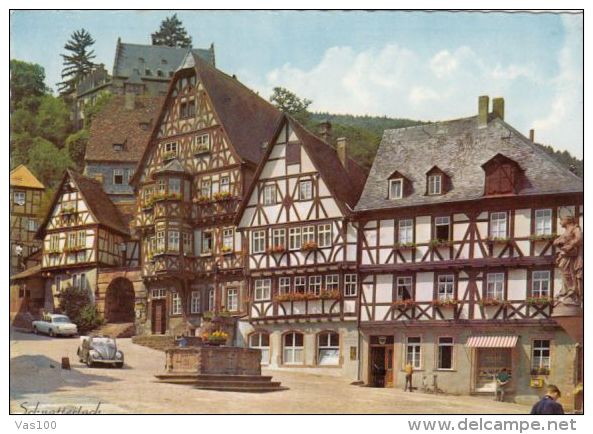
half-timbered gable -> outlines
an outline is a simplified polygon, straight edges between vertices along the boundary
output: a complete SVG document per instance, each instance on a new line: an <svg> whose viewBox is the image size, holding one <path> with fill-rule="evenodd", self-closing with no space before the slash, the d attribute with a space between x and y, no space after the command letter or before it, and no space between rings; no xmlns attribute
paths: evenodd
<svg viewBox="0 0 593 434"><path fill-rule="evenodd" d="M370 382L373 374L368 363L378 352L377 335L389 334L402 344L402 353L396 348L396 365L390 376L411 360L418 369L429 368L417 358L416 351L426 354L437 369L455 369L450 361L439 367L439 336L454 340L454 345L465 345L468 335L518 334L512 329L504 329L505 323L520 327L523 341L512 341L528 348L543 324L551 328L549 335L561 342L565 339L550 318L553 297L561 288L561 275L555 268L555 249L551 242L561 232L560 219L569 214L583 222L583 181L554 161L538 147L510 126L496 113L490 113L484 126L479 116L407 128L385 131L368 179L356 208L359 225L359 263L362 283L360 315L361 327L369 345L367 368ZM464 393L490 390L492 369L524 369L515 350L496 348L509 357L493 362L483 349L472 347L471 370L477 370L470 383L458 382L453 374L441 373L449 389ZM404 179L403 171L411 187L406 194L399 194L405 189L390 185L390 179ZM517 383L511 387L519 394L529 394L526 387ZM454 327L447 332L440 327Z"/></svg>
<svg viewBox="0 0 593 434"><path fill-rule="evenodd" d="M41 217L40 212L41 199L45 189L44 185L32 174L26 166L20 165L10 172L10 274L16 273L24 269L27 261L40 247L40 242L34 238L38 228Z"/></svg>
<svg viewBox="0 0 593 434"><path fill-rule="evenodd" d="M167 294L158 312L153 315L164 320L151 329L156 332L187 326L182 317L191 317L194 326L204 311L230 311L238 316L243 310L243 248L234 220L239 206L263 153L279 122L280 114L275 108L233 78L226 75L190 53L173 77L164 105L152 132L152 136L133 179L138 195L137 207L134 224L142 238L142 273L156 294Z"/></svg>
<svg viewBox="0 0 593 434"><path fill-rule="evenodd" d="M364 182L364 173L351 159L341 161L335 149L287 116L281 124L262 161L240 212L239 225L248 259L246 264L249 274L250 296L249 321L252 327L244 329L245 339L251 346L265 327L270 358L262 362L280 366L303 365L314 367L325 365L343 368L347 375L351 375L350 362L343 360L346 348L355 341L356 331L355 324L358 316L357 301L356 241L357 227L351 220L352 208ZM320 349L330 345L335 351L332 360ZM294 354L294 347L299 342L304 351ZM295 328L294 321L302 322L301 326ZM323 329L332 335L322 334Z"/></svg>
<svg viewBox="0 0 593 434"><path fill-rule="evenodd" d="M99 182L68 170L58 188L47 216L37 232L37 236L43 243L41 266L55 294L67 285L74 286L87 291L92 298L95 293L97 269L101 267L115 267L124 265L121 248L129 239L129 231L118 210L104 192Z"/></svg>

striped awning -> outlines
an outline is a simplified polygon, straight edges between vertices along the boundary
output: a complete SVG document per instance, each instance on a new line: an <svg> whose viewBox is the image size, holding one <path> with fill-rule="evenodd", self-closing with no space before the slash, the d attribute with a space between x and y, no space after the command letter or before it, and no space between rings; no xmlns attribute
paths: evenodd
<svg viewBox="0 0 593 434"><path fill-rule="evenodd" d="M470 336L467 341L466 344L467 347L478 348L511 348L515 347L518 341L518 336Z"/></svg>

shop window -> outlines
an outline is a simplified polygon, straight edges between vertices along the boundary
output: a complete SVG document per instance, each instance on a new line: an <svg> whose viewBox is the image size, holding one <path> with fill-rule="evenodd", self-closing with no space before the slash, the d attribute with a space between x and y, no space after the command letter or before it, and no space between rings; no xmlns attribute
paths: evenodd
<svg viewBox="0 0 593 434"><path fill-rule="evenodd" d="M318 364L323 366L330 365L339 365L339 334L334 332L323 332L318 334Z"/></svg>
<svg viewBox="0 0 593 434"><path fill-rule="evenodd" d="M284 335L283 344L283 364L303 364L304 356L304 337L302 333L295 332L291 332Z"/></svg>

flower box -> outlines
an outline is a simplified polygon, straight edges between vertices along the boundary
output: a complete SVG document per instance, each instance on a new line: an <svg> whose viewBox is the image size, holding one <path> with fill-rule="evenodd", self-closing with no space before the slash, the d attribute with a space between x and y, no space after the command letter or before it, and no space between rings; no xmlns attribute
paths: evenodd
<svg viewBox="0 0 593 434"><path fill-rule="evenodd" d="M213 200L208 196L200 196L198 197L193 199L193 202L199 204L205 204L210 202Z"/></svg>
<svg viewBox="0 0 593 434"><path fill-rule="evenodd" d="M453 245L453 241L449 240L437 239L434 239L430 240L429 245L431 248L448 247L454 246Z"/></svg>
<svg viewBox="0 0 593 434"><path fill-rule="evenodd" d="M211 153L210 152L210 148L208 144L200 144L202 145L198 145L194 153L195 156L198 156Z"/></svg>
<svg viewBox="0 0 593 434"><path fill-rule="evenodd" d="M549 375L550 373L550 369L545 367L542 367L538 368L532 368L530 372L530 375Z"/></svg>
<svg viewBox="0 0 593 434"><path fill-rule="evenodd" d="M319 295L319 299L326 300L338 300L342 298L341 292L338 290L328 290L322 289L324 290L321 290Z"/></svg>
<svg viewBox="0 0 593 434"><path fill-rule="evenodd" d="M216 201L222 201L231 199L232 197L230 192L218 192L213 194L213 199Z"/></svg>
<svg viewBox="0 0 593 434"><path fill-rule="evenodd" d="M203 341L205 341L211 344L224 344L227 340L229 336L226 332L222 331L215 331L211 333L205 333L202 337Z"/></svg>
<svg viewBox="0 0 593 434"><path fill-rule="evenodd" d="M318 249L319 248L317 242L313 241L309 241L307 242L302 244L301 249L301 251L313 251Z"/></svg>
<svg viewBox="0 0 593 434"><path fill-rule="evenodd" d="M411 299L406 299L404 300L397 300L393 302L393 306L398 309L403 310L411 308L415 306L416 305L416 301Z"/></svg>
<svg viewBox="0 0 593 434"><path fill-rule="evenodd" d="M275 246L270 247L265 251L269 254L281 254L285 252L286 252L286 247L283 245L277 245Z"/></svg>
<svg viewBox="0 0 593 434"><path fill-rule="evenodd" d="M224 246L221 249L221 253L224 255L228 255L233 253L233 249L232 247Z"/></svg>
<svg viewBox="0 0 593 434"><path fill-rule="evenodd" d="M51 249L46 251L46 253L50 255L57 255L62 253L62 251L58 249Z"/></svg>
<svg viewBox="0 0 593 434"><path fill-rule="evenodd" d="M459 304L459 300L455 299L448 299L440 300L442 299L432 300L432 305L438 307L454 307Z"/></svg>
<svg viewBox="0 0 593 434"><path fill-rule="evenodd" d="M214 315L214 313L210 311L206 311L202 313L202 319L205 321L210 321L213 319Z"/></svg>
<svg viewBox="0 0 593 434"><path fill-rule="evenodd" d="M394 248L398 250L413 250L417 247L416 243L410 242L406 243L395 243L395 244Z"/></svg>
<svg viewBox="0 0 593 434"><path fill-rule="evenodd" d="M274 301L278 302L297 301L318 300L319 296L315 294L309 293L287 293L283 294L279 294L274 297Z"/></svg>
<svg viewBox="0 0 593 434"><path fill-rule="evenodd" d="M532 234L529 238L530 240L534 242L541 241L547 241L555 239L558 235L554 233L551 234Z"/></svg>
<svg viewBox="0 0 593 434"><path fill-rule="evenodd" d="M553 303L553 299L550 297L528 297L525 302L529 305L533 305L540 306L549 305Z"/></svg>
<svg viewBox="0 0 593 434"><path fill-rule="evenodd" d="M163 160L166 161L171 160L177 157L177 152L175 151L166 151L168 152L164 152L162 155Z"/></svg>
<svg viewBox="0 0 593 434"><path fill-rule="evenodd" d="M480 306L485 306L483 307L492 306L497 306L503 303L502 301L496 298L483 298L478 302Z"/></svg>
<svg viewBox="0 0 593 434"><path fill-rule="evenodd" d="M84 246L73 246L69 247L65 247L63 250L64 253L75 253L86 249L86 247Z"/></svg>

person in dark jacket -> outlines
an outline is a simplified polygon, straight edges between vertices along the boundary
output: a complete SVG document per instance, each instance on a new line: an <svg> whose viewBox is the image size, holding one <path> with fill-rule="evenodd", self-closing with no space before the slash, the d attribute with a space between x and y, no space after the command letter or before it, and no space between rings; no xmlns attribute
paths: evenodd
<svg viewBox="0 0 593 434"><path fill-rule="evenodd" d="M561 393L557 386L553 385L548 385L546 389L546 393L541 400L536 403L533 407L531 411L531 415L560 415L565 413L561 404L556 401L561 395Z"/></svg>

